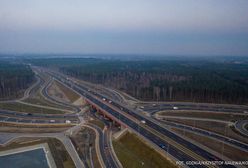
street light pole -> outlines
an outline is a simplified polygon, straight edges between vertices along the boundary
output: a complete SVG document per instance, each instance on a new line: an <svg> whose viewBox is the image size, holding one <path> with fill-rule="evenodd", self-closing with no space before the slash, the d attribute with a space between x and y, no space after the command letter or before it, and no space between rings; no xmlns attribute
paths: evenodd
<svg viewBox="0 0 248 168"><path fill-rule="evenodd" d="M169 143L167 141L167 151L166 149L167 153L167 158L169 154L169 152L168 154L169 150Z"/></svg>
<svg viewBox="0 0 248 168"><path fill-rule="evenodd" d="M138 122L138 133L140 136L140 126Z"/></svg>
<svg viewBox="0 0 248 168"><path fill-rule="evenodd" d="M224 142L222 142L222 160L224 160ZM227 133L226 129L227 131L227 126L225 125L224 135L226 136L226 131Z"/></svg>

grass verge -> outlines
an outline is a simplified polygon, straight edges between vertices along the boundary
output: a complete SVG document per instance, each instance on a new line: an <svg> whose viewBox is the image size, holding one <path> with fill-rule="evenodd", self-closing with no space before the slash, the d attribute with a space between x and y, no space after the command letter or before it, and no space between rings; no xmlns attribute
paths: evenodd
<svg viewBox="0 0 248 168"><path fill-rule="evenodd" d="M72 90L67 87L66 87L62 84L59 82L56 81L54 82L59 88L66 96L71 102L73 102L79 99L81 97L79 95Z"/></svg>
<svg viewBox="0 0 248 168"><path fill-rule="evenodd" d="M127 134L117 141L113 141L113 143L114 149L118 157L124 168L149 168L153 167L160 168L173 168L177 167L177 166L173 164L173 163L162 156L156 151L145 143L137 136L136 135L131 133L127 133Z"/></svg>

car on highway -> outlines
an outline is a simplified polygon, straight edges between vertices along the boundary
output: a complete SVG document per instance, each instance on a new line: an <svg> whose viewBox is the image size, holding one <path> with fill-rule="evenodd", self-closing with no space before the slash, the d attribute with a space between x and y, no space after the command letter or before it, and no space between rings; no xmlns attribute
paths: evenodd
<svg viewBox="0 0 248 168"><path fill-rule="evenodd" d="M142 125L143 124L146 124L146 121L145 120L141 120Z"/></svg>
<svg viewBox="0 0 248 168"><path fill-rule="evenodd" d="M163 144L159 144L159 146L163 149L165 149L165 145Z"/></svg>
<svg viewBox="0 0 248 168"><path fill-rule="evenodd" d="M65 122L66 124L70 124L72 122L70 120L66 120Z"/></svg>

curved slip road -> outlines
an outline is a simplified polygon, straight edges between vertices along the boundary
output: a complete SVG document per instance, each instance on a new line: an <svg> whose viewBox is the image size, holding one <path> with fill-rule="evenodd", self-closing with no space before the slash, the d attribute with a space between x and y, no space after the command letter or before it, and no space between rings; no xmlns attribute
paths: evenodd
<svg viewBox="0 0 248 168"><path fill-rule="evenodd" d="M248 125L247 127L248 123L248 120L240 120L236 122L235 122L234 126L236 127L234 128L242 134L248 137L248 129L247 131Z"/></svg>

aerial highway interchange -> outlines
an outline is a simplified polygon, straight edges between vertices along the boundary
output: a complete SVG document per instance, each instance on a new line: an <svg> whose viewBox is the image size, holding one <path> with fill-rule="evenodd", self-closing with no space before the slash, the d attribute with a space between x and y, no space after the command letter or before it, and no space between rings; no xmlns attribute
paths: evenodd
<svg viewBox="0 0 248 168"><path fill-rule="evenodd" d="M115 113L116 111L109 107L109 102L104 97L104 96L98 94L88 89L78 85L78 84L68 78L62 78L62 76L55 75L57 76L52 76L55 78L66 84L80 93L84 96L90 101L101 108L102 109L109 113L116 118L117 121L124 121L124 123L139 133L143 132L146 137L151 139L150 140L150 141L154 141L154 140L153 136L156 137L156 135L149 135L144 128L138 124L134 122L133 123L130 119L119 113ZM207 152L188 142L183 139L182 138L180 142L180 137L175 135L172 133L167 130L159 125L156 124L145 117L138 114L137 113L130 110L113 101L111 101L110 106L114 105L115 106L120 110L129 114L130 114L140 121L143 120L146 122L146 125L150 126L156 130L157 131L161 131L163 135L164 134L170 134L169 137L171 138L175 138L173 139L182 143L179 144L184 144L189 148L190 148L204 158L208 160L219 160L221 159ZM167 143L158 138L159 139L157 142L155 141L156 144L165 150L165 147ZM96 95L100 97L100 99L94 98L93 96L89 95L89 92L93 92L93 95ZM174 155L174 156L179 157L179 153L175 154ZM207 106L201 106L203 107L209 107ZM184 158L186 160L190 158ZM185 153L184 157L187 156ZM108 103L103 103L103 102L107 102ZM229 109L226 111L230 111ZM169 151L166 152L170 153ZM183 156L182 158L179 159L183 159ZM208 108L206 109L209 110ZM224 111L226 110L225 108Z"/></svg>
<svg viewBox="0 0 248 168"><path fill-rule="evenodd" d="M139 136L150 144L153 148L166 157L168 157L175 161L184 161L181 166L190 167L236 167L233 165L219 164L213 165L208 165L194 164L190 165L184 164L188 161L223 161L229 158L214 152L206 147L195 143L170 129L172 127L193 132L200 135L212 138L218 141L232 146L245 152L248 152L248 147L247 143L207 130L171 121L161 120L158 118L154 117L157 112L162 111L167 111L194 110L207 112L226 113L238 113L246 115L248 110L247 106L213 104L181 103L139 102L135 106L131 104L118 92L109 88L97 87L88 83L81 82L76 79L52 70L39 67L32 67L36 75L36 82L25 92L24 97L19 100L14 100L14 102L28 98L37 88L41 87L41 94L47 100L61 106L70 108L72 112L64 114L46 114L15 111L0 109L0 123L26 124L31 126L37 124L43 126L63 125L70 126L72 130L84 125L85 123L84 116L81 112L80 107L66 102L61 101L49 95L48 89L54 80L73 90L83 98L92 108L96 110L102 115L109 120L104 122L108 125L109 121L121 126L122 129L126 128ZM96 131L99 137L99 154L102 161L102 166L109 167L121 167L120 161L116 157L110 144L109 130L103 131L98 127L92 124L86 125ZM242 121L235 121L234 126L243 136L247 136L247 131L244 125L247 124L247 120ZM50 75L49 80L45 82L40 76L42 74ZM85 161L73 161L80 163L74 165L80 165L86 167ZM150 115L146 115L141 112L147 112ZM72 131L66 131L72 134Z"/></svg>

